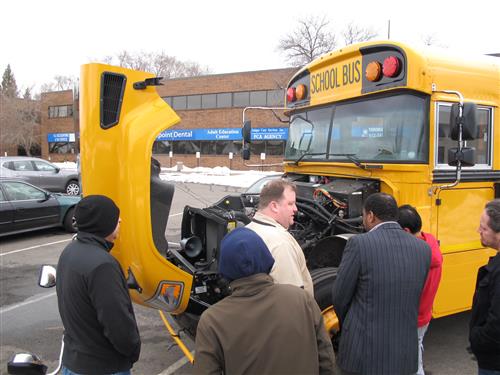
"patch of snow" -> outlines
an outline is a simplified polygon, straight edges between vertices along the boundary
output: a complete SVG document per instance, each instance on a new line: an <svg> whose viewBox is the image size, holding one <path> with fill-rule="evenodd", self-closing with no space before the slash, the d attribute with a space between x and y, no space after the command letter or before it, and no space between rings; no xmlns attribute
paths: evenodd
<svg viewBox="0 0 500 375"><path fill-rule="evenodd" d="M207 167L188 168L184 166L181 171L178 171L176 167L168 168L163 168L159 178L169 181L191 183L210 184L226 186L247 188L262 177L270 175L278 175L282 173L275 171L254 171L256 170L244 171L231 170L226 167L205 168Z"/></svg>

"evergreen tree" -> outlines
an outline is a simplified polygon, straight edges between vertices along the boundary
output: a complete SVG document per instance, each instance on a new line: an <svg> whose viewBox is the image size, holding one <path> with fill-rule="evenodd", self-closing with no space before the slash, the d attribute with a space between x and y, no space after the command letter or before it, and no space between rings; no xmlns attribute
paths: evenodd
<svg viewBox="0 0 500 375"><path fill-rule="evenodd" d="M18 90L14 75L11 70L10 65L9 63L3 74L2 81L0 89L0 93L7 97L18 97Z"/></svg>
<svg viewBox="0 0 500 375"><path fill-rule="evenodd" d="M23 93L23 98L26 99L32 99L31 91L29 87L28 86L25 90L24 95Z"/></svg>

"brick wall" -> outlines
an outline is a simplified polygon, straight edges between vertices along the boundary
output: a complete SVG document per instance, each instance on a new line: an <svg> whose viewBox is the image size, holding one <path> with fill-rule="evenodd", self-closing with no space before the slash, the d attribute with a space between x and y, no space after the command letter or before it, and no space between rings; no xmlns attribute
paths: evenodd
<svg viewBox="0 0 500 375"><path fill-rule="evenodd" d="M63 91L41 93L41 140L42 158L56 162L69 161L76 161L76 154L61 154L49 153L47 137L47 133L75 133L73 118L71 117L55 118L49 118L49 106L55 106L72 105L73 101L73 94L72 90L67 90Z"/></svg>
<svg viewBox="0 0 500 375"><path fill-rule="evenodd" d="M284 88L297 69L291 68L270 70L210 75L205 76L164 80L163 85L157 87L158 94L163 97L170 96L244 91L265 90L276 90ZM75 132L72 118L48 118L48 106L71 105L73 95L71 90L47 93L42 94L42 157L55 161L74 160L77 155L67 154L48 154L47 133L53 133L65 132L71 133ZM243 108L222 108L218 109L182 110L177 111L182 121L173 128L177 129L218 128L240 128L242 124L242 116ZM252 126L256 128L263 127L283 127L287 125L277 121L270 111L247 110L247 117L252 120ZM201 155L200 164L207 167L224 166L229 166L228 155ZM260 155L252 155L252 160L244 162L240 155L235 155L232 163L233 169L261 169L256 167L249 167L244 164L261 164ZM198 164L195 155L174 155L172 163L182 162L185 166L194 167ZM155 154L155 156L164 166L168 166L170 162L168 155ZM265 159L265 164L282 162L282 157L269 156ZM279 165L271 169L281 170Z"/></svg>

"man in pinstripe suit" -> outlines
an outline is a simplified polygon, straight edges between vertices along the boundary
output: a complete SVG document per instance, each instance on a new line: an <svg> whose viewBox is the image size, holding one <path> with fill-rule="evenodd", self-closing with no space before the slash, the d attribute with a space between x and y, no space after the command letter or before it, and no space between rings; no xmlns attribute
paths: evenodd
<svg viewBox="0 0 500 375"><path fill-rule="evenodd" d="M420 296L430 267L431 250L427 244L404 231L397 222L398 216L398 207L394 197L384 193L378 193L368 196L363 209L363 223L367 233L352 237L347 243L333 289L333 306L340 322L341 334L337 364L346 374L400 375L413 374L417 371L418 359L418 351L417 322Z"/></svg>

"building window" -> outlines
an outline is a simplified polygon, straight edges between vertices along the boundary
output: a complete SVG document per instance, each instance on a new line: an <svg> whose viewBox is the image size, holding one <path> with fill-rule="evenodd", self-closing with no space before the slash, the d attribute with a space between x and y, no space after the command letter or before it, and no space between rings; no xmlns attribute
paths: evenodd
<svg viewBox="0 0 500 375"><path fill-rule="evenodd" d="M284 94L283 90L261 90L259 91L249 91L233 92L193 95L184 96L162 97L174 110L181 110L223 108L257 106L284 107Z"/></svg>
<svg viewBox="0 0 500 375"><path fill-rule="evenodd" d="M50 142L48 143L49 147L49 153L60 154L74 154L75 152L75 143L73 142Z"/></svg>
<svg viewBox="0 0 500 375"><path fill-rule="evenodd" d="M218 93L217 96L217 108L225 108L232 107L232 93Z"/></svg>
<svg viewBox="0 0 500 375"><path fill-rule="evenodd" d="M170 141L155 141L153 145L153 149L152 150L153 154L168 154L171 150L172 152L172 142Z"/></svg>
<svg viewBox="0 0 500 375"><path fill-rule="evenodd" d="M284 155L284 148L285 142L283 141L266 141L266 155Z"/></svg>
<svg viewBox="0 0 500 375"><path fill-rule="evenodd" d="M267 92L265 91L253 91L251 92L250 93L250 106L266 106L267 102Z"/></svg>
<svg viewBox="0 0 500 375"><path fill-rule="evenodd" d="M260 153L265 153L265 141L252 141L252 143L250 145L251 154L258 155L262 154Z"/></svg>
<svg viewBox="0 0 500 375"><path fill-rule="evenodd" d="M185 110L187 106L187 101L186 96L176 96L172 98L172 108L175 110Z"/></svg>
<svg viewBox="0 0 500 375"><path fill-rule="evenodd" d="M216 145L217 141L201 141L201 154L204 155L216 155Z"/></svg>
<svg viewBox="0 0 500 375"><path fill-rule="evenodd" d="M170 106L172 107L172 97L163 97L164 101Z"/></svg>
<svg viewBox="0 0 500 375"><path fill-rule="evenodd" d="M271 107L284 107L284 94L283 90L270 90L268 91L267 92L267 105Z"/></svg>
<svg viewBox="0 0 500 375"><path fill-rule="evenodd" d="M201 95L189 95L191 96L187 96L187 109L201 109Z"/></svg>
<svg viewBox="0 0 500 375"><path fill-rule="evenodd" d="M176 154L195 154L195 153L200 151L200 141L174 141L173 144L173 153Z"/></svg>
<svg viewBox="0 0 500 375"><path fill-rule="evenodd" d="M72 117L73 113L73 109L72 105L64 105L60 106L49 106L48 109L48 117L51 118L59 118Z"/></svg>
<svg viewBox="0 0 500 375"><path fill-rule="evenodd" d="M248 92L235 92L233 95L233 107L245 107L249 106L250 100L250 93Z"/></svg>
<svg viewBox="0 0 500 375"><path fill-rule="evenodd" d="M202 108L205 109L209 109L216 108L217 106L217 98L216 94L205 94L201 96L202 100Z"/></svg>

